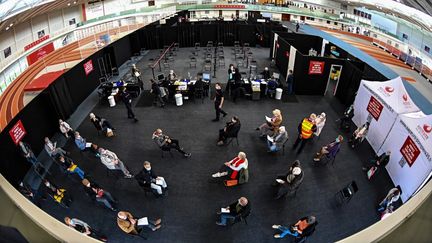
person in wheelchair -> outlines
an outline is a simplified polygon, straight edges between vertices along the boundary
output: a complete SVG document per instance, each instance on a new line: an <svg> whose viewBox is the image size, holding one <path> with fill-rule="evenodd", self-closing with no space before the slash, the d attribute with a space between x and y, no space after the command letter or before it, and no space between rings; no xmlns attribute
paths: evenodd
<svg viewBox="0 0 432 243"><path fill-rule="evenodd" d="M60 188L54 184L49 181L50 180L45 179L44 182L44 186L45 184L47 194L57 203L66 208L69 208L73 200L69 194L66 194L66 189L62 188Z"/></svg>
<svg viewBox="0 0 432 243"><path fill-rule="evenodd" d="M279 199L286 195L290 192L294 191L299 187L302 182L304 177L304 173L302 169L301 168L300 162L299 160L295 160L285 175L277 176L277 177L273 183L272 186L276 188L275 193L275 199Z"/></svg>
<svg viewBox="0 0 432 243"><path fill-rule="evenodd" d="M215 223L220 226L226 226L228 220L233 220L233 224L244 219L249 216L249 215L251 211L251 207L250 203L246 197L240 197L237 201L233 203L226 207L222 208L220 212L218 212L219 218L220 216L220 220Z"/></svg>
<svg viewBox="0 0 432 243"><path fill-rule="evenodd" d="M143 165L144 168L135 176L135 178L138 182L139 185L144 188L151 188L151 189L154 193L158 195L162 195L166 192L167 188L167 184L164 178L156 175L152 169L150 162L146 161L145 161Z"/></svg>
<svg viewBox="0 0 432 243"><path fill-rule="evenodd" d="M239 119L237 116L233 116L231 120L232 121L227 122L225 127L224 128L219 130L219 136L217 144L219 146L225 145L227 138L238 136L237 135L241 127L241 124Z"/></svg>
<svg viewBox="0 0 432 243"><path fill-rule="evenodd" d="M239 152L237 156L233 159L229 161L224 163L221 167L218 172L212 175L213 178L216 178L228 176L229 178L233 180L238 179L240 173L239 173L241 169L247 169L248 167L248 161L244 152Z"/></svg>
<svg viewBox="0 0 432 243"><path fill-rule="evenodd" d="M318 162L323 158L321 157L325 156L330 160L334 159L339 151L340 150L341 142L343 141L343 137L342 135L338 135L338 137L332 142L322 147L319 152L317 152L313 160L316 162Z"/></svg>
<svg viewBox="0 0 432 243"><path fill-rule="evenodd" d="M277 234L274 235L274 238L283 238L288 234L300 239L309 236L314 232L315 228L318 223L315 216L307 216L309 217L304 217L300 219L294 224L288 227L287 227L280 225L273 225L272 228L281 231L281 233Z"/></svg>

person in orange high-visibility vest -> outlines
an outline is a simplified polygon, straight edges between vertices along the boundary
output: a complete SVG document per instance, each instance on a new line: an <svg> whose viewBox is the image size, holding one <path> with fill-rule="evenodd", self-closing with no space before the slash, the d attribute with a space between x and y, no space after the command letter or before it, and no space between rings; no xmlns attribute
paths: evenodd
<svg viewBox="0 0 432 243"><path fill-rule="evenodd" d="M308 141L313 137L313 133L317 130L317 128L314 122L315 118L316 120L316 115L312 113L309 118L304 118L299 125L298 128L299 135L296 140L292 148L294 151L300 142L300 146L297 152L297 154L301 153L307 141Z"/></svg>

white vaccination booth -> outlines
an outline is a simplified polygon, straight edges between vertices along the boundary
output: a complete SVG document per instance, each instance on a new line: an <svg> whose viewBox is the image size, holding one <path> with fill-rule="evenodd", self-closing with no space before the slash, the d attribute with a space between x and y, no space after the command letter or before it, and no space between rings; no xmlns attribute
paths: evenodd
<svg viewBox="0 0 432 243"><path fill-rule="evenodd" d="M386 140L382 146L380 152L391 151L390 160L386 168L392 180L395 185L400 185L402 190L401 198L404 203L415 193L421 188L431 175L432 169L432 115L425 115L422 111L417 113L405 114L400 115L396 120Z"/></svg>
<svg viewBox="0 0 432 243"><path fill-rule="evenodd" d="M400 77L391 80L382 82L376 81L368 81L362 80L354 102L354 114L353 121L356 125L358 127L368 122L370 122L369 130L366 138L376 153L378 152L384 142L399 114L411 113L420 111L409 96Z"/></svg>

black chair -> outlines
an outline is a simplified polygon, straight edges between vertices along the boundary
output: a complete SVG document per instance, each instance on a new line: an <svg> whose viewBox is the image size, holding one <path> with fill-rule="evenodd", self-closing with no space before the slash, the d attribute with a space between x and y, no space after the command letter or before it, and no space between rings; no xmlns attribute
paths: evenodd
<svg viewBox="0 0 432 243"><path fill-rule="evenodd" d="M234 139L236 140L237 144L237 146L239 146L238 135L240 131L241 128L241 124L238 130L234 136L227 137L227 141L226 145L227 145L231 144Z"/></svg>
<svg viewBox="0 0 432 243"><path fill-rule="evenodd" d="M164 153L166 152L170 152L168 153L172 156L170 157L173 157L173 155L170 148L168 147L161 147L157 144L155 140L154 140L156 145L161 151L161 157L164 158Z"/></svg>
<svg viewBox="0 0 432 243"><path fill-rule="evenodd" d="M287 143L289 139L287 138L283 144L282 149L282 155L286 154L285 153L285 151L286 143Z"/></svg>
<svg viewBox="0 0 432 243"><path fill-rule="evenodd" d="M248 217L249 217L252 211L253 210L249 210L243 217L241 214L237 215L234 219L231 219L231 224L229 225L233 225L240 222L244 222L247 226L248 225L247 218Z"/></svg>
<svg viewBox="0 0 432 243"><path fill-rule="evenodd" d="M194 89L194 102L196 98L200 98L202 100L202 104L204 100L204 88L202 85L199 87L195 86Z"/></svg>
<svg viewBox="0 0 432 243"><path fill-rule="evenodd" d="M336 197L337 202L341 201L341 204L346 203L348 203L354 195L358 190L358 187L355 181L352 181L352 182L335 194L335 199Z"/></svg>

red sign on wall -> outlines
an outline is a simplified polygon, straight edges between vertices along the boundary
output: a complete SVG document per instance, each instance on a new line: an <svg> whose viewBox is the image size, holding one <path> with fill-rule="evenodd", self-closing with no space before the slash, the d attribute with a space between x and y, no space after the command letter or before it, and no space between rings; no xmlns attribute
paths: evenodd
<svg viewBox="0 0 432 243"><path fill-rule="evenodd" d="M35 51L29 55L27 57L28 64L29 66L46 56L50 53L54 51L54 47L53 43L51 43L49 44L44 46Z"/></svg>
<svg viewBox="0 0 432 243"><path fill-rule="evenodd" d="M49 35L46 35L37 40L25 46L24 49L26 51L37 45L46 40L49 38Z"/></svg>
<svg viewBox="0 0 432 243"><path fill-rule="evenodd" d="M12 128L9 132L10 135L14 143L17 145L22 139L26 134L26 132L20 119Z"/></svg>
<svg viewBox="0 0 432 243"><path fill-rule="evenodd" d="M245 5L233 5L227 4L223 4L221 5L214 5L214 9L215 8L219 9L217 8L230 9L245 9Z"/></svg>
<svg viewBox="0 0 432 243"><path fill-rule="evenodd" d="M370 100L367 107L367 110L377 122L383 109L383 106L375 97L371 96Z"/></svg>
<svg viewBox="0 0 432 243"><path fill-rule="evenodd" d="M324 66L325 62L317 61L310 61L309 70L309 75L319 75L323 74L324 70Z"/></svg>
<svg viewBox="0 0 432 243"><path fill-rule="evenodd" d="M93 71L94 69L92 62L92 60L88 60L90 61L85 62L83 66L84 66L84 70L86 75L87 75Z"/></svg>
<svg viewBox="0 0 432 243"><path fill-rule="evenodd" d="M405 159L410 167L411 167L417 158L420 154L420 150L419 149L412 139L408 136L400 150L400 151L402 155Z"/></svg>

